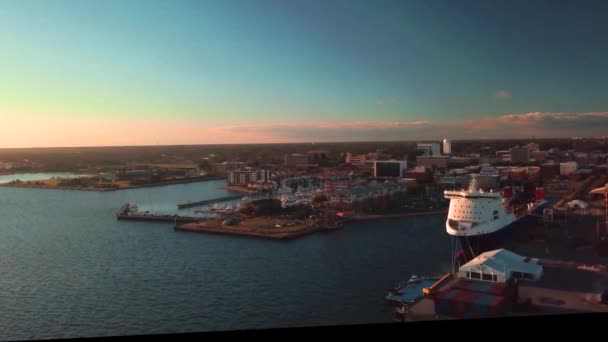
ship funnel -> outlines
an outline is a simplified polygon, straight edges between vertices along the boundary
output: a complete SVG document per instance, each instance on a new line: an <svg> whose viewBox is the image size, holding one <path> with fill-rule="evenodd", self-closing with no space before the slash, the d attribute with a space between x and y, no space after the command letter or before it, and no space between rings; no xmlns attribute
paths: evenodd
<svg viewBox="0 0 608 342"><path fill-rule="evenodd" d="M535 197L536 201L542 201L544 198L544 189L541 187L537 187L535 193Z"/></svg>
<svg viewBox="0 0 608 342"><path fill-rule="evenodd" d="M469 192L473 192L478 190L477 174L472 174L471 176L471 180L469 186Z"/></svg>
<svg viewBox="0 0 608 342"><path fill-rule="evenodd" d="M505 187L503 190L503 198L508 199L512 198L513 196L513 191L512 187Z"/></svg>

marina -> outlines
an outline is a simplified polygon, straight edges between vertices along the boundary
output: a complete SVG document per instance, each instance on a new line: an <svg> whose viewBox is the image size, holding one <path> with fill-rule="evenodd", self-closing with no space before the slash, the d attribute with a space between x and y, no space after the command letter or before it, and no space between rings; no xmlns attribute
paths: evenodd
<svg viewBox="0 0 608 342"><path fill-rule="evenodd" d="M144 221L149 222L177 223L196 222L201 220L205 218L199 217L193 217L173 215L169 215L155 214L147 212L137 212L137 206L133 204L127 203L120 208L116 215L118 220Z"/></svg>

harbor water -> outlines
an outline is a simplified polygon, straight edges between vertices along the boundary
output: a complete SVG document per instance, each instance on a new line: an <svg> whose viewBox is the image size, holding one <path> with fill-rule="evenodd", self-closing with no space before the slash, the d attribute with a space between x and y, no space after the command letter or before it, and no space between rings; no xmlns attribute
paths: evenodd
<svg viewBox="0 0 608 342"><path fill-rule="evenodd" d="M233 194L222 189L223 181L204 182L110 192L87 192L0 187L0 340L56 338L145 334L386 322L392 321L393 313L384 303L384 295L395 284L411 275L434 271L448 271L450 262L449 237L445 232L443 216L419 217L350 223L340 231L315 234L291 241L274 241L243 237L174 232L171 224L116 221L115 212L126 202L138 203L140 210L175 211L177 203L222 197Z"/></svg>

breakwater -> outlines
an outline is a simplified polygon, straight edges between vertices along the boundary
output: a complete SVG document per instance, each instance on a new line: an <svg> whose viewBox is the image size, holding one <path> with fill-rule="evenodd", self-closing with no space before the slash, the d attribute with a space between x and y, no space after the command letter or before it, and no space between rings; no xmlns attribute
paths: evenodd
<svg viewBox="0 0 608 342"><path fill-rule="evenodd" d="M145 221L152 222L174 223L176 224L198 222L204 219L200 217L193 217L173 215L150 214L148 213L138 213L132 210L132 205L128 203L120 208L116 214L117 220Z"/></svg>
<svg viewBox="0 0 608 342"><path fill-rule="evenodd" d="M212 199L199 201L195 202L190 202L179 204L176 206L180 209L190 208L193 207L206 205L223 202L239 199L245 196L241 195L233 195L231 196L227 196L219 198Z"/></svg>

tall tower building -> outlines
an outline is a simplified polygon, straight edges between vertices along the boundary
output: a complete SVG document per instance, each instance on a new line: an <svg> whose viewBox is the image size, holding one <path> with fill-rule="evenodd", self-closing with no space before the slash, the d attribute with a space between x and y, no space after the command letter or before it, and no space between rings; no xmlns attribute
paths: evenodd
<svg viewBox="0 0 608 342"><path fill-rule="evenodd" d="M451 154L451 143L448 139L444 139L443 142L443 154Z"/></svg>

